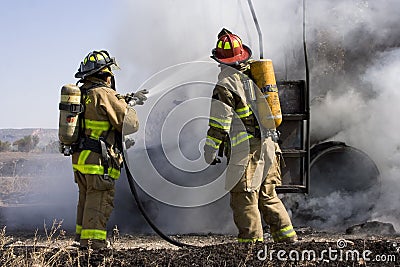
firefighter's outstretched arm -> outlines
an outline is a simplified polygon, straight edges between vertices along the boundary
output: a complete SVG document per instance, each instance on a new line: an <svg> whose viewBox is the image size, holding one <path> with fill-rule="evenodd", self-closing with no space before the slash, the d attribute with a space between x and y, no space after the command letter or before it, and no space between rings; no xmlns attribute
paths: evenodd
<svg viewBox="0 0 400 267"><path fill-rule="evenodd" d="M147 94L150 92L147 90L145 88L134 93L129 93L123 96L122 96L125 100L128 105L132 106L139 105L143 105L147 98L146 94Z"/></svg>

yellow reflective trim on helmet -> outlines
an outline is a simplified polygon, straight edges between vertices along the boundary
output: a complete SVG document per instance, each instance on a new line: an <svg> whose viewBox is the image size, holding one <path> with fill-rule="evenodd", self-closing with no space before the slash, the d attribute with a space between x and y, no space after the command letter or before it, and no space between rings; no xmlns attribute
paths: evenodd
<svg viewBox="0 0 400 267"><path fill-rule="evenodd" d="M229 42L225 42L224 47L224 49L231 49L231 46Z"/></svg>
<svg viewBox="0 0 400 267"><path fill-rule="evenodd" d="M106 240L107 233L106 230L90 229L82 229L81 234L81 239L87 239L102 240Z"/></svg>
<svg viewBox="0 0 400 267"><path fill-rule="evenodd" d="M87 61L88 60L93 62L97 61L96 60L97 57L97 60L101 60L105 59L105 56L103 55L104 54L99 52L97 53L93 55L93 54L88 57L85 58L84 63L85 65Z"/></svg>
<svg viewBox="0 0 400 267"><path fill-rule="evenodd" d="M104 54L100 52L101 53L96 54L97 59L100 60L105 59Z"/></svg>
<svg viewBox="0 0 400 267"><path fill-rule="evenodd" d="M219 41L217 46L218 48L222 48L222 43L224 42L220 41Z"/></svg>
<svg viewBox="0 0 400 267"><path fill-rule="evenodd" d="M240 45L238 41L236 40L233 41L233 46L234 48L239 47L240 47Z"/></svg>

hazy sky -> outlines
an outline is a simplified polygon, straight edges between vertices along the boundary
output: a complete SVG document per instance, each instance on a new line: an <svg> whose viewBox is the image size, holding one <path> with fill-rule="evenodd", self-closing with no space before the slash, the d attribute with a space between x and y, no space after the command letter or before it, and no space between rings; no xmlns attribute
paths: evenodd
<svg viewBox="0 0 400 267"><path fill-rule="evenodd" d="M2 94L0 108L0 128L26 128L30 127L53 128L58 128L58 110L59 92L62 84L75 82L73 76L82 57L90 50L109 47L111 43L109 32L112 27L107 17L113 16L113 9L109 5L109 1L100 0L92 1L54 1L46 0L40 1L32 0L10 1L2 0L0 4L0 47L2 62L0 69Z"/></svg>
<svg viewBox="0 0 400 267"><path fill-rule="evenodd" d="M0 108L0 128L58 128L58 113L59 91L63 84L76 82L74 75L82 59L90 50L107 49L119 62L122 71L116 73L117 87L122 93L134 90L150 76L165 67L175 64L200 59L209 60L210 51L216 43L216 35L224 25L242 36L244 42L258 48L257 37L246 1L231 1L213 0L196 1L174 0L167 1L123 0L116 1L94 0L77 1L23 0L16 1L2 0L0 4L0 47L2 62L0 69L2 94ZM287 0L287 5L292 5L291 12L295 12L300 4L294 0ZM280 23L275 11L264 20ZM259 10L263 10L264 1L254 0L254 5ZM268 34L269 27L263 27ZM285 32L285 28L280 28L280 32ZM284 3L280 8L286 8Z"/></svg>

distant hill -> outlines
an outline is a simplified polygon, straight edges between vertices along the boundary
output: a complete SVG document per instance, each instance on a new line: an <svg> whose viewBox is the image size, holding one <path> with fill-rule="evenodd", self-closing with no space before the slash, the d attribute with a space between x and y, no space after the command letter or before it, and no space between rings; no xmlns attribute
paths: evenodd
<svg viewBox="0 0 400 267"><path fill-rule="evenodd" d="M31 128L27 128L25 129L0 129L0 141L5 142L9 141L8 142L12 143L24 137L24 136L35 135L39 137L39 142L37 147L39 148L44 147L49 144L53 142L58 140L58 129L53 129Z"/></svg>

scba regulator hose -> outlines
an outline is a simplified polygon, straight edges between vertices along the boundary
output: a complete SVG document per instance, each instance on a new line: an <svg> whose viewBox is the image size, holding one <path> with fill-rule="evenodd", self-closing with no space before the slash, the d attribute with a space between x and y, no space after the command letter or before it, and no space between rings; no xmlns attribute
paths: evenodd
<svg viewBox="0 0 400 267"><path fill-rule="evenodd" d="M127 161L125 155L123 155L123 160L125 167L127 178L129 184L130 190L142 215L146 221L155 232L163 239L171 244L172 244L179 247L196 247L196 246L183 243L176 240L170 237L166 234L161 231L155 224L147 213L142 204L139 197L135 186L135 182L132 174L127 163ZM126 154L126 150L124 146L124 150ZM123 144L125 146L124 141Z"/></svg>

